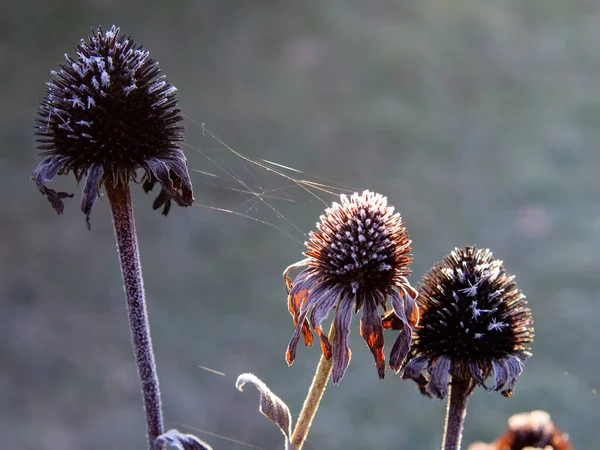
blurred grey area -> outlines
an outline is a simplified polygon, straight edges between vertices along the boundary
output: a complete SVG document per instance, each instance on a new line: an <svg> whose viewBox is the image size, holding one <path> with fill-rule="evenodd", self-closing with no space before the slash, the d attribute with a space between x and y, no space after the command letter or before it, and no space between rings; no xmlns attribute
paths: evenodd
<svg viewBox="0 0 600 450"><path fill-rule="evenodd" d="M233 387L238 373L254 372L298 414L321 351L299 346L295 364L288 368L283 358L292 330L281 273L286 266L302 258L303 244L324 208L340 192L369 189L383 193L403 216L413 241L413 283L455 246L490 247L527 295L535 320L534 355L527 363L511 400L478 389L470 400L464 442L495 440L514 412L547 409L557 426L569 433L577 449L597 449L600 438L600 309L598 293L600 258L600 3L592 0L544 0L302 1L40 1L24 0L5 3L0 20L0 182L3 198L0 215L0 433L5 450L141 449L145 447L145 425L127 325L121 282L107 202L102 198L94 208L90 233L79 210L80 190L72 177L60 177L52 184L77 195L66 203L65 214L58 217L28 178L38 161L32 125L50 73L93 27L117 25L152 53L178 92L187 123L187 154L197 202L195 208L174 208L167 219L151 210L152 197L133 187L149 311L164 402L166 426L196 434L217 449L283 448L282 434L258 412L258 392L248 388L242 394ZM340 386L328 387L305 449L439 449L443 428L445 402L427 399L389 370L384 381L378 380L371 355L361 338L356 317L352 327L352 362ZM202 125L222 138L238 155L204 131ZM323 190L284 177L321 182Z"/></svg>

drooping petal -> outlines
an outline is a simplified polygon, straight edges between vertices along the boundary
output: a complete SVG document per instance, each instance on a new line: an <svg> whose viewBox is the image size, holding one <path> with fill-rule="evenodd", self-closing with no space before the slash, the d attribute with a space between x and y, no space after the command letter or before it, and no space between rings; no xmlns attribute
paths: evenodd
<svg viewBox="0 0 600 450"><path fill-rule="evenodd" d="M409 360L405 366L402 375L402 379L408 379L417 380L423 373L429 364L429 358L424 355L419 355Z"/></svg>
<svg viewBox="0 0 600 450"><path fill-rule="evenodd" d="M332 349L333 357L332 380L334 384L338 384L343 377L351 359L351 352L348 345L349 341L350 327L353 311L353 301L349 298L344 298L341 301L334 319L334 335Z"/></svg>
<svg viewBox="0 0 600 450"><path fill-rule="evenodd" d="M503 361L494 360L492 360L492 364L494 375L494 385L489 388L485 388L489 391L498 391L507 383L508 379L508 371Z"/></svg>
<svg viewBox="0 0 600 450"><path fill-rule="evenodd" d="M440 356L429 370L430 374L430 378L426 388L426 392L440 399L442 399L446 397L450 380L451 359L445 356Z"/></svg>
<svg viewBox="0 0 600 450"><path fill-rule="evenodd" d="M506 397L511 397L513 394L513 390L517 379L523 370L523 364L522 360L517 357L511 355L506 357L502 360L507 370L508 379L507 380L507 387L500 393Z"/></svg>
<svg viewBox="0 0 600 450"><path fill-rule="evenodd" d="M293 285L289 291L288 298L288 309L290 313L294 318L294 324L297 324L297 318L306 302L310 289L314 284L310 277L312 273L308 268L299 273Z"/></svg>
<svg viewBox="0 0 600 450"><path fill-rule="evenodd" d="M461 372L461 377L464 378L471 376L479 386L485 386L485 380L487 377L489 370L481 366L486 364L479 361L470 361L468 365L468 372L466 369Z"/></svg>
<svg viewBox="0 0 600 450"><path fill-rule="evenodd" d="M383 379L385 375L385 358L383 353L384 341L382 322L374 298L365 297L363 303L363 308L360 323L360 333L372 353L374 357L378 373L380 379Z"/></svg>
<svg viewBox="0 0 600 450"><path fill-rule="evenodd" d="M180 156L175 154L173 157L149 158L145 161L146 180L143 184L143 188L147 192L151 190L157 180L161 185L162 189L153 205L154 210L164 206L163 215L166 215L170 209L170 201L173 200L180 206L190 206L194 200L191 183L189 179L186 162L182 152Z"/></svg>
<svg viewBox="0 0 600 450"><path fill-rule="evenodd" d="M416 383L421 394L428 397L432 396L425 390L428 383L428 380L424 373L430 363L430 358L424 355L420 355L410 359L404 366L401 378L405 380L410 379Z"/></svg>
<svg viewBox="0 0 600 450"><path fill-rule="evenodd" d="M317 333L321 343L322 352L328 360L331 358L331 343L330 343L327 335L323 332L321 324L327 317L329 313L336 305L340 296L340 292L338 288L334 287L321 295L320 293L320 298L312 310L310 320L312 326Z"/></svg>
<svg viewBox="0 0 600 450"><path fill-rule="evenodd" d="M409 325L413 327L418 323L419 319L419 311L416 302L418 295L418 291L412 287L404 277L405 282L399 287L400 294L404 301L405 314Z"/></svg>
<svg viewBox="0 0 600 450"><path fill-rule="evenodd" d="M86 181L83 190L82 196L81 209L85 213L86 227L88 230L91 228L90 219L91 210L99 194L99 190L104 170L101 164L93 164L88 170L86 176Z"/></svg>
<svg viewBox="0 0 600 450"><path fill-rule="evenodd" d="M304 335L306 345L312 345L312 333L309 328L306 320L307 310L299 316L298 321L291 338L286 351L286 361L289 366L294 362L296 353L296 349L298 341L300 336L301 331Z"/></svg>
<svg viewBox="0 0 600 450"><path fill-rule="evenodd" d="M410 351L410 346L412 339L412 329L406 316L404 305L405 305L404 298L400 296L396 291L391 296L391 302L394 313L399 320L394 323L395 326L402 327L390 353L390 368L396 372L400 370L403 362Z"/></svg>
<svg viewBox="0 0 600 450"><path fill-rule="evenodd" d="M59 156L53 156L45 159L38 164L30 178L35 182L38 189L46 197L58 214L62 214L64 210L64 204L61 199L67 198L71 198L75 195L64 192L57 192L45 186L45 183L52 180L64 166L67 160L66 158Z"/></svg>

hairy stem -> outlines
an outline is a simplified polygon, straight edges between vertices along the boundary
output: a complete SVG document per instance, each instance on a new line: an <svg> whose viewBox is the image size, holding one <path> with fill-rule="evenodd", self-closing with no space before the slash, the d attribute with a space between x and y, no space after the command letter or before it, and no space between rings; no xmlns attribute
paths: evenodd
<svg viewBox="0 0 600 450"><path fill-rule="evenodd" d="M453 378L450 387L448 398L442 450L460 450L464 423L467 410L467 401L469 396L472 392L471 380L461 380Z"/></svg>
<svg viewBox="0 0 600 450"><path fill-rule="evenodd" d="M332 359L327 360L322 353L310 387L291 438L291 450L300 450L304 443L308 434L311 425L320 403L330 377L333 362ZM332 322L328 337L330 343L333 339L334 333L334 326Z"/></svg>
<svg viewBox="0 0 600 450"><path fill-rule="evenodd" d="M147 426L148 450L158 450L164 448L162 444L155 444L155 440L163 431L162 412L159 385L154 356L146 307L141 266L133 211L128 183L119 181L115 187L110 179L105 184L108 198L112 212L114 229L118 250L124 286L132 343L143 395Z"/></svg>

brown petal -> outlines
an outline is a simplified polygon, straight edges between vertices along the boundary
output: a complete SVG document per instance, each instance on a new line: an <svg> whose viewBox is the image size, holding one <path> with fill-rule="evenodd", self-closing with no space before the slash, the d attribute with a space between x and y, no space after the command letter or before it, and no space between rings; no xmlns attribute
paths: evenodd
<svg viewBox="0 0 600 450"><path fill-rule="evenodd" d="M322 351L327 359L331 359L331 345L327 336L323 332L321 324L324 319L326 319L330 311L335 307L339 297L339 289L334 288L324 293L320 297L320 299L314 303L316 303L312 311L310 321L314 329L317 333L321 342Z"/></svg>
<svg viewBox="0 0 600 450"><path fill-rule="evenodd" d="M404 302L405 313L408 320L409 325L413 327L418 323L419 319L419 311L416 302L417 297L418 293L407 281L400 289L400 294L403 298Z"/></svg>
<svg viewBox="0 0 600 450"><path fill-rule="evenodd" d="M288 365L291 365L295 359L296 349L300 334L301 330L304 335L305 345L312 345L312 333L309 328L306 319L306 315L308 311L304 311L298 319L298 322L295 328L291 339L288 345L286 352L286 361Z"/></svg>
<svg viewBox="0 0 600 450"><path fill-rule="evenodd" d="M353 309L353 301L349 298L343 298L340 303L334 319L334 334L332 350L333 352L333 359L332 380L334 384L338 384L345 374L351 358L351 352L348 345Z"/></svg>
<svg viewBox="0 0 600 450"><path fill-rule="evenodd" d="M385 375L385 357L383 353L384 343L383 329L381 319L374 299L366 297L364 301L360 324L360 333L372 353L374 357L378 373L380 379L383 379Z"/></svg>

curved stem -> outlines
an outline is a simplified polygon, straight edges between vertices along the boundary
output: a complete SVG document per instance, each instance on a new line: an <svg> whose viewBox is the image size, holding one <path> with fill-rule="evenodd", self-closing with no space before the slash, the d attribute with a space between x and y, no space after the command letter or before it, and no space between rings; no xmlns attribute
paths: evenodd
<svg viewBox="0 0 600 450"><path fill-rule="evenodd" d="M467 401L469 396L472 392L471 380L461 380L452 378L448 399L446 417L442 450L460 450L464 423L467 410Z"/></svg>
<svg viewBox="0 0 600 450"><path fill-rule="evenodd" d="M147 426L148 450L154 450L163 449L163 444L155 444L155 440L163 431L162 412L158 379L154 357L145 300L142 275L134 217L129 187L127 183L120 181L114 187L112 180L108 179L105 184L106 190L112 213L114 229L118 250L124 286L132 343L143 395Z"/></svg>
<svg viewBox="0 0 600 450"><path fill-rule="evenodd" d="M332 359L327 360L322 353L310 387L305 400L297 422L291 437L292 450L300 450L304 444L314 417L318 408L330 377L333 361ZM332 322L328 337L331 343L334 335L334 323Z"/></svg>

